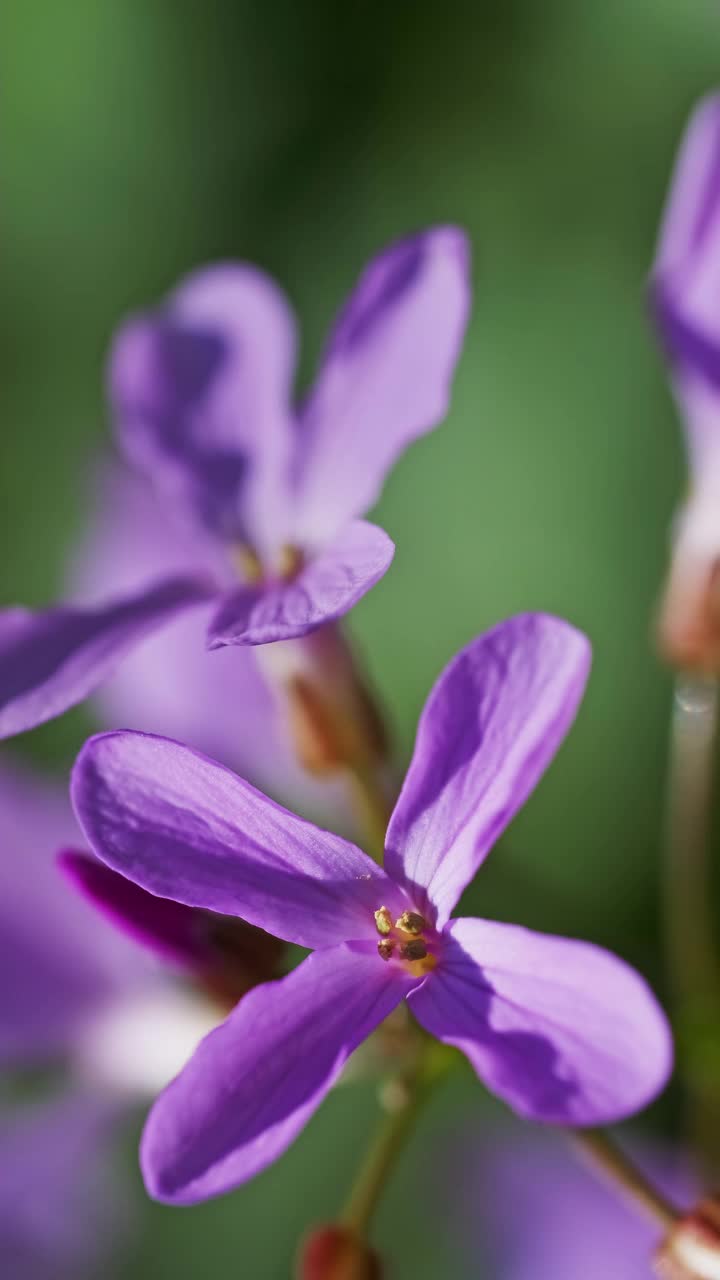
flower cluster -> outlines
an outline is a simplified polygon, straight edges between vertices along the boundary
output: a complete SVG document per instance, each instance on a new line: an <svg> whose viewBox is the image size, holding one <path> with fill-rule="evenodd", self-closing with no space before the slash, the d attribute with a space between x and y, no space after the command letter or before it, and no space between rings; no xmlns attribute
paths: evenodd
<svg viewBox="0 0 720 1280"><path fill-rule="evenodd" d="M155 1199L183 1206L231 1191L276 1160L306 1125L362 1043L395 1028L404 1067L393 1081L402 1108L434 1062L447 1071L462 1054L487 1090L524 1118L575 1131L622 1120L660 1093L672 1069L672 1039L667 1019L645 980L622 960L592 944L453 913L486 856L536 786L573 725L590 669L590 641L568 621L535 611L505 620L470 642L444 669L427 699L404 782L395 788L384 717L339 620L389 569L395 548L386 532L364 518L404 448L444 419L469 313L469 253L464 233L447 225L402 240L373 260L335 323L314 384L299 405L292 398L296 337L291 312L275 284L249 264L222 264L192 275L154 311L129 319L114 342L109 369L110 399L122 456L97 470L95 515L68 573L71 603L35 612L15 607L0 613L0 736L7 738L47 721L92 694L108 728L84 744L71 776L72 807L39 781L0 774L0 832L5 831L0 928L12 980L4 990L0 1041L5 1069L62 1058L66 1083L27 1124L66 1129L97 1158L131 1099L157 1093L140 1144L144 1184ZM680 666L714 670L720 649L717 399L718 369L714 272L717 265L719 106L713 99L694 118L681 158L652 281L653 307L672 356L675 385L687 422L695 488L678 526L662 628L664 648ZM381 1274L381 1261L364 1239L368 1205L311 1236L301 1256L302 1275ZM0 1215L18 1217L18 1259L28 1244L12 1195L0 1191ZM325 818L321 828L279 803L278 797ZM51 1218L41 1247L57 1249L57 1221ZM512 1274L537 1274L520 1252ZM380 1074L392 1073L391 1055L380 1047ZM74 1236L67 1237L68 1260L81 1266ZM296 964L285 943L311 951Z"/></svg>

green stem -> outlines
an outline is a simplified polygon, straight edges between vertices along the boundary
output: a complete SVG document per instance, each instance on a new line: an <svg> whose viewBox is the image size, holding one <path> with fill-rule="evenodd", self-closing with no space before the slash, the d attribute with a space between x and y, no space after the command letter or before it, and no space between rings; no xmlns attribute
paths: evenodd
<svg viewBox="0 0 720 1280"><path fill-rule="evenodd" d="M713 1048L719 1034L717 1008L720 979L712 915L713 900L710 851L710 834L716 742L718 723L718 687L715 679L687 676L677 679L672 716L664 887L664 921L667 962L681 1060L684 1064L688 1086L688 1120L693 1138L706 1162L716 1165L720 1156L720 1104L718 1071Z"/></svg>
<svg viewBox="0 0 720 1280"><path fill-rule="evenodd" d="M631 1204L664 1229L669 1229L680 1216L679 1212L629 1159L604 1131L597 1129L569 1130L572 1143L595 1169L600 1171Z"/></svg>
<svg viewBox="0 0 720 1280"><path fill-rule="evenodd" d="M715 680L678 680L674 696L668 788L667 842L665 876L665 925L668 964L674 999L679 1003L709 989L716 992L717 967L710 906L709 834L718 710L717 686Z"/></svg>
<svg viewBox="0 0 720 1280"><path fill-rule="evenodd" d="M361 1237L366 1235L368 1227L382 1195L389 1176L431 1088L431 1081L420 1068L404 1078L403 1083L406 1095L402 1102L385 1115L361 1165L340 1219L343 1224Z"/></svg>

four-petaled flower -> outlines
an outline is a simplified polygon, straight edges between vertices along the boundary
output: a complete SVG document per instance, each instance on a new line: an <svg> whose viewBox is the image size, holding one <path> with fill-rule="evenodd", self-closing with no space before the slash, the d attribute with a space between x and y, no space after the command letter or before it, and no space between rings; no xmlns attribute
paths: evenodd
<svg viewBox="0 0 720 1280"><path fill-rule="evenodd" d="M207 633L207 646L257 645L303 636L343 615L387 571L395 548L384 531L360 518L378 497L386 472L409 443L439 422L445 413L469 310L468 248L462 231L442 226L398 242L370 264L337 321L313 389L297 409L290 403L296 338L289 310L277 287L259 271L244 264L227 264L202 271L185 282L156 313L131 320L119 334L110 365L111 394L121 447L132 462L150 475L158 490L197 530L203 553L183 574L154 581L132 595L91 608L58 608L35 613L17 608L0 613L0 737L8 737L61 713L96 688L135 644L181 611L215 602ZM215 569L208 572L207 543L212 544Z"/></svg>
<svg viewBox="0 0 720 1280"><path fill-rule="evenodd" d="M674 533L673 560L661 618L661 641L667 657L677 666L717 669L720 664L720 310L718 300L720 261L720 97L715 96L702 103L693 115L679 155L662 227L651 283L652 308L671 363L674 389L684 423L691 479L688 499L678 516Z"/></svg>
<svg viewBox="0 0 720 1280"><path fill-rule="evenodd" d="M126 731L100 735L86 743L75 767L72 790L77 815L95 852L107 864L153 894L242 919L314 951L290 975L252 990L223 1024L208 1036L150 1113L142 1144L142 1164L149 1193L168 1202L189 1203L228 1191L271 1163L297 1135L339 1075L349 1055L404 997L426 1031L463 1051L487 1086L524 1116L572 1126L616 1120L644 1105L663 1085L670 1069L671 1041L665 1018L642 978L621 961L593 945L536 934L519 927L476 919L449 919L455 904L496 838L526 799L572 723L585 683L590 657L586 639L565 622L542 615L523 615L500 625L461 651L438 680L420 721L414 756L388 827L384 870L351 844L300 820L216 763L170 740Z"/></svg>

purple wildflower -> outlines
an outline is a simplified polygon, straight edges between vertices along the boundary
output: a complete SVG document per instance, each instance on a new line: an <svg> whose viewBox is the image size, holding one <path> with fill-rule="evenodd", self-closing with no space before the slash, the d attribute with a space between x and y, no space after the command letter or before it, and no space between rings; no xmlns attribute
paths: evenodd
<svg viewBox="0 0 720 1280"><path fill-rule="evenodd" d="M426 1031L464 1051L484 1083L522 1115L560 1124L595 1124L617 1119L644 1105L663 1086L671 1065L671 1041L665 1018L643 980L623 962L595 946L482 920L449 919L455 904L500 833L523 803L562 742L579 704L589 667L588 641L565 622L541 615L523 615L498 626L462 651L439 678L422 716L413 759L387 832L385 870L351 844L300 820L215 763L171 740L127 732L100 735L86 743L75 767L72 791L76 812L94 851L111 867L152 893L242 919L315 951L283 980L254 988L222 1026L208 1036L150 1113L142 1144L142 1165L150 1194L173 1203L191 1203L229 1190L265 1168L295 1138L339 1075L349 1055L404 997Z"/></svg>
<svg viewBox="0 0 720 1280"><path fill-rule="evenodd" d="M685 428L691 480L689 498L679 514L675 527L673 562L662 616L661 639L668 657L679 666L715 666L720 660L720 605L718 601L718 571L720 567L720 308L717 303L720 266L720 96L706 99L694 113L681 147L663 222L651 283L653 310L671 365L674 390Z"/></svg>
<svg viewBox="0 0 720 1280"><path fill-rule="evenodd" d="M4 980L0 987L0 1066L13 1068L68 1055L85 1027L103 1010L139 990L147 980L147 971L138 952L121 937L106 929L96 914L64 883L55 866L55 851L64 844L77 844L79 833L63 787L2 760L0 771L0 943L3 952Z"/></svg>
<svg viewBox="0 0 720 1280"><path fill-rule="evenodd" d="M211 603L173 619L165 628L137 645L93 698L94 707L102 724L157 732L179 739L225 763L274 796L340 830L347 830L349 821L343 787L330 780L317 781L297 763L287 721L285 700L277 695L274 681L266 679L250 649L233 647L218 651L209 662L202 643ZM135 593L150 579L179 573L188 561L205 565L209 574L217 568L217 547L200 529L190 529L169 512L167 522L158 521L157 502L148 482L117 461L105 461L93 471L93 506L87 525L71 559L67 576L71 598L82 603L98 599L104 590L119 594Z"/></svg>
<svg viewBox="0 0 720 1280"><path fill-rule="evenodd" d="M154 975L139 963L139 952L110 930L63 882L54 865L56 844L77 839L78 834L65 789L3 762L0 772L0 940L5 976L0 988L0 1070L13 1072L62 1063L68 1068L60 1086L50 1096L0 1107L0 1274L36 1280L95 1274L99 1253L105 1254L114 1239L119 1203L115 1188L100 1176L128 1109L111 1083L100 1077L86 1050L97 1041L97 1027L107 1024L113 1011L135 1004L148 980L155 985ZM126 1042L124 1060L133 1052Z"/></svg>
<svg viewBox="0 0 720 1280"><path fill-rule="evenodd" d="M109 374L120 445L132 462L151 476L160 497L179 508L212 552L212 573L205 559L189 561L185 572L153 581L127 596L86 609L6 610L0 618L0 736L11 736L60 713L95 689L138 642L182 611L214 602L206 637L208 646L259 645L305 635L343 615L388 569L395 548L384 531L360 518L378 497L386 472L410 442L433 427L444 415L469 309L467 246L461 231L443 226L397 243L370 264L336 323L314 388L297 410L290 401L296 335L290 313L276 286L257 270L239 263L215 267L189 278L156 313L130 321L117 337Z"/></svg>
<svg viewBox="0 0 720 1280"><path fill-rule="evenodd" d="M132 1107L157 1093L187 1059L198 1042L253 982L277 973L281 944L236 920L228 921L149 895L86 854L67 850L59 859L66 876L59 875L55 854L58 845L75 845L79 835L65 789L3 761L0 771L0 941L5 976L0 988L0 1070L14 1072L51 1065L63 1069L50 1096L0 1108L0 1274L32 1280L95 1273L96 1255L109 1249L108 1227L117 1226L118 1190L100 1176ZM95 908L99 905L120 929L111 929ZM178 971L192 979L192 987L176 983Z"/></svg>

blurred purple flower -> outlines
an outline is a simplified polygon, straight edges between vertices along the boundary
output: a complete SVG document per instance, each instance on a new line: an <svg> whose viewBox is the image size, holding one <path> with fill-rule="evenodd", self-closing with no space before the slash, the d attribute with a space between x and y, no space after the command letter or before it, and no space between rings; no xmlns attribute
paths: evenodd
<svg viewBox="0 0 720 1280"><path fill-rule="evenodd" d="M680 666L716 665L720 658L720 603L718 596L720 561L720 96L706 99L693 114L680 150L663 221L651 282L652 309L671 364L673 386L685 428L691 476L690 495L676 521L673 562L662 618L662 643L669 657Z"/></svg>
<svg viewBox="0 0 720 1280"><path fill-rule="evenodd" d="M462 1151L452 1151L453 1169L462 1161L463 1197L450 1206L460 1238L465 1239L475 1258L488 1255L493 1274L509 1280L653 1280L652 1258L663 1233L642 1217L567 1148L546 1138L508 1131L489 1141L486 1127L463 1137ZM692 1179L671 1151L645 1144L632 1153L670 1200L687 1203L693 1194Z"/></svg>
<svg viewBox="0 0 720 1280"><path fill-rule="evenodd" d="M432 427L444 416L469 309L467 244L461 231L443 226L397 243L371 263L337 321L313 390L296 411L290 401L295 345L294 325L284 299L271 281L249 265L229 264L202 271L185 282L157 312L128 322L117 339L109 372L121 448L155 483L159 496L182 511L198 543L198 555L190 549L182 572L146 582L130 594L88 609L6 610L0 618L0 736L8 737L61 713L96 688L139 641L180 612L213 602L207 633L208 647L263 644L305 635L344 614L388 570L394 547L384 531L359 518L378 497L386 472L409 443ZM166 514L159 506L157 526L163 539Z"/></svg>
<svg viewBox="0 0 720 1280"><path fill-rule="evenodd" d="M4 762L0 771L0 930L4 975L0 990L0 1070L30 1069L61 1059L75 1062L80 1073L75 1085L41 1101L6 1103L0 1109L0 1274L11 1280L51 1280L88 1274L94 1267L102 1237L116 1226L117 1197L104 1197L99 1180L113 1142L120 1113L117 1096L92 1080L80 1063L78 1050L92 1025L118 1002L131 998L140 977L135 950L110 932L62 881L53 863L56 844L79 836L65 790Z"/></svg>
<svg viewBox="0 0 720 1280"><path fill-rule="evenodd" d="M100 735L86 743L75 767L72 789L76 812L93 849L108 865L153 894L243 919L315 952L285 979L256 988L204 1042L152 1109L141 1148L147 1188L159 1199L186 1204L227 1191L264 1168L290 1144L333 1084L351 1052L405 997L425 1030L464 1051L486 1085L524 1116L562 1124L593 1124L614 1120L644 1105L663 1085L670 1069L671 1041L665 1018L643 980L623 962L595 946L481 920L448 918L496 838L526 799L565 736L581 698L589 665L589 645L568 623L541 615L524 615L500 625L462 651L438 680L420 722L414 756L387 832L385 871L344 840L294 817L222 767L171 740L125 732Z"/></svg>
<svg viewBox="0 0 720 1280"><path fill-rule="evenodd" d="M96 1014L147 981L147 971L140 954L124 938L108 930L92 910L61 880L53 855L62 844L77 843L79 833L64 788L3 760L0 770L0 932L5 976L0 988L0 1068L40 1063L64 1055Z"/></svg>
<svg viewBox="0 0 720 1280"><path fill-rule="evenodd" d="M95 901L112 901L116 932L58 872L54 855L58 844L77 844L78 832L65 789L3 761L0 771L0 936L4 973L0 991L0 1071L14 1073L51 1065L65 1068L55 1093L39 1100L6 1102L0 1109L0 1274L8 1280L51 1280L93 1272L97 1254L114 1244L122 1198L105 1177L119 1128L136 1102L151 1099L186 1061L198 1041L221 1018L221 1009L205 995L179 986L166 966L189 973L221 995L222 960L237 959L238 951L214 950L206 915L149 896L85 854L65 854L65 867ZM163 957L164 969L150 962L150 953ZM128 933L144 943L144 951L128 939Z"/></svg>
<svg viewBox="0 0 720 1280"><path fill-rule="evenodd" d="M125 1227L128 1215L127 1190L115 1176L109 1156L117 1134L118 1108L109 1099L86 1093L65 1093L52 1098L0 1108L0 1272L5 1280L77 1280L81 1276L108 1274L108 1257L117 1249L120 1228Z"/></svg>
<svg viewBox="0 0 720 1280"><path fill-rule="evenodd" d="M224 762L276 797L342 831L348 827L347 804L342 785L330 779L316 780L298 764L289 733L285 707L248 649L234 647L218 650L208 662L203 639L211 605L182 614L134 648L94 697L95 708L106 725L158 732L179 739ZM217 567L217 547L200 529L189 529L170 509L167 520L158 521L157 502L147 481L116 461L96 467L93 478L93 506L88 524L68 566L68 587L73 599L86 604L109 590L119 595L137 593L148 580L173 575L189 562L206 565L210 573Z"/></svg>
<svg viewBox="0 0 720 1280"><path fill-rule="evenodd" d="M3 762L0 779L0 934L6 979L0 987L0 1070L64 1060L85 1075L97 1060L96 1047L118 1018L124 1026L128 1017L155 1016L164 1005L179 1026L187 1014L185 1053L219 1016L205 1000L183 991L166 968L170 959L176 972L206 975L212 941L204 926L207 916L136 891L131 898L126 881L86 854L69 851L60 856L65 875L59 873L56 856L57 847L76 847L79 834L64 788ZM170 1057L167 1071L153 1065L170 1042L158 1036L157 1055L153 1058L153 1044L147 1044L139 1069L130 1063L138 1044L128 1046L123 1061L112 1066L113 1082L122 1088L122 1073L126 1064L135 1081L143 1067L154 1074L145 1092L152 1093L158 1073L168 1079L182 1057ZM115 909L106 911L120 928L110 929L100 913L87 903L89 897L95 904L113 899ZM186 943L181 947L179 915L183 917ZM173 951L169 937L172 928L177 942Z"/></svg>

